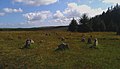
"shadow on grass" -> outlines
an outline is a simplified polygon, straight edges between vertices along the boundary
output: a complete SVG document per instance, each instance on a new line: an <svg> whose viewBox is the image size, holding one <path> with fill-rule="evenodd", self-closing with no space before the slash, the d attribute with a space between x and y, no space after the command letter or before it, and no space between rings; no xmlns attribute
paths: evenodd
<svg viewBox="0 0 120 69"><path fill-rule="evenodd" d="M88 49L99 49L99 47L97 46L92 45L94 44L87 44L81 48Z"/></svg>
<svg viewBox="0 0 120 69"><path fill-rule="evenodd" d="M70 49L68 48L64 49L58 48L54 50L56 52L61 51L65 51Z"/></svg>
<svg viewBox="0 0 120 69"><path fill-rule="evenodd" d="M33 49L37 46L33 45L28 46L30 47L25 47L25 46L18 48L21 49Z"/></svg>

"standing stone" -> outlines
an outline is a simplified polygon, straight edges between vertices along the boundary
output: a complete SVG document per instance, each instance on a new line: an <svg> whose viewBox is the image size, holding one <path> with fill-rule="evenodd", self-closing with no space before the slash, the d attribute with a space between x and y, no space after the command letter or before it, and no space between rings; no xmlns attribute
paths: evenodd
<svg viewBox="0 0 120 69"><path fill-rule="evenodd" d="M98 47L98 42L97 38L95 38L94 43L95 48L97 45Z"/></svg>
<svg viewBox="0 0 120 69"><path fill-rule="evenodd" d="M89 48L96 48L97 45L98 47L98 41L96 37L94 40L94 44Z"/></svg>
<svg viewBox="0 0 120 69"><path fill-rule="evenodd" d="M88 39L88 43L87 41L88 44L92 44L92 36L91 35Z"/></svg>
<svg viewBox="0 0 120 69"><path fill-rule="evenodd" d="M29 48L31 43L31 40L29 39L27 39L24 47L27 48Z"/></svg>
<svg viewBox="0 0 120 69"><path fill-rule="evenodd" d="M61 44L57 46L59 47L54 51L63 50L69 49L68 44L64 43Z"/></svg>
<svg viewBox="0 0 120 69"><path fill-rule="evenodd" d="M31 38L30 42L33 44L34 44L34 42Z"/></svg>
<svg viewBox="0 0 120 69"><path fill-rule="evenodd" d="M82 36L81 42L85 42L85 38L86 37Z"/></svg>

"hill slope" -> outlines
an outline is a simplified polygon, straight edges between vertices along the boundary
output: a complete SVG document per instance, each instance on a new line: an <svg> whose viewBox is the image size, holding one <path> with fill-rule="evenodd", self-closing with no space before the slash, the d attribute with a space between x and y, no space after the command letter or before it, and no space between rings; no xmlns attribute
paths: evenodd
<svg viewBox="0 0 120 69"><path fill-rule="evenodd" d="M68 28L68 26L52 26L48 27L41 27L29 28L0 28L0 31L32 31L45 30L67 30Z"/></svg>

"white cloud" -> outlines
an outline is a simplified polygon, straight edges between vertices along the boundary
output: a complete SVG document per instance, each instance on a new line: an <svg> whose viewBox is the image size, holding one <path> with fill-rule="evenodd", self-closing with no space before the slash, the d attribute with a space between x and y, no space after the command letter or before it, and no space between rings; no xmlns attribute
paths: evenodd
<svg viewBox="0 0 120 69"><path fill-rule="evenodd" d="M51 16L51 12L49 11L40 11L38 12L34 12L23 14L24 17L27 18L28 21L44 21L46 19Z"/></svg>
<svg viewBox="0 0 120 69"><path fill-rule="evenodd" d="M108 3L115 4L117 3L120 4L120 0L100 0L104 3L107 3L110 4Z"/></svg>
<svg viewBox="0 0 120 69"><path fill-rule="evenodd" d="M22 12L24 11L20 8L18 9L10 8L4 8L3 11L7 13L13 13Z"/></svg>
<svg viewBox="0 0 120 69"><path fill-rule="evenodd" d="M68 8L65 9L64 14L65 14L69 17L80 17L82 13L83 15L84 13L88 14L88 16L92 17L96 15L101 14L104 10L100 8L94 9L90 7L87 5L78 5L75 3L68 3Z"/></svg>
<svg viewBox="0 0 120 69"><path fill-rule="evenodd" d="M47 5L57 2L59 0L12 0L15 2L23 3L29 5L38 6L43 5Z"/></svg>
<svg viewBox="0 0 120 69"><path fill-rule="evenodd" d="M27 24L33 26L42 26L55 25L66 25L67 24L68 25L71 20L65 17L63 13L62 12L58 10L58 12L57 10L54 14L49 11L42 11L34 12L23 14L23 15L27 20Z"/></svg>
<svg viewBox="0 0 120 69"><path fill-rule="evenodd" d="M68 5L66 9L64 9L64 11L57 10L55 13L51 13L50 11L42 11L34 12L23 14L23 15L27 20L28 23L26 24L33 26L39 26L54 25L69 25L69 24L73 17L78 21L80 18L82 14L86 13L89 15L87 16L93 17L93 16L101 14L104 10L100 8L94 9L96 8L92 8L87 5L78 5L75 3L68 3Z"/></svg>
<svg viewBox="0 0 120 69"><path fill-rule="evenodd" d="M50 20L54 23L63 23L64 24L70 21L72 19L66 18L62 19L56 19Z"/></svg>
<svg viewBox="0 0 120 69"><path fill-rule="evenodd" d="M52 20L51 18L50 22L56 24L61 24L62 25L63 24L64 25L68 23L70 21L69 18L67 18L64 14L64 13L59 10L57 10L52 16Z"/></svg>
<svg viewBox="0 0 120 69"><path fill-rule="evenodd" d="M59 10L55 12L57 13L53 14L53 20L52 18L50 22L53 23L57 23L55 24L60 23L62 25L68 25L72 19L73 17L78 21L80 19L81 15L85 13L89 15L87 16L94 17L96 15L97 15L101 14L104 10L100 8L94 9L86 5L78 5L75 3L68 3L68 4L67 8L63 11L62 12Z"/></svg>
<svg viewBox="0 0 120 69"><path fill-rule="evenodd" d="M4 16L5 14L6 13L0 12L0 16Z"/></svg>
<svg viewBox="0 0 120 69"><path fill-rule="evenodd" d="M59 10L57 11L56 12L53 16L53 18L57 19L61 18L65 18L64 17L63 13Z"/></svg>
<svg viewBox="0 0 120 69"><path fill-rule="evenodd" d="M37 11L37 12L30 12L30 13L27 13L22 15L25 17L27 22L25 22L26 24L25 25L28 25L29 27L41 27L41 26L45 26L48 23L48 19L51 18L52 14L50 11ZM24 24L23 25L24 25Z"/></svg>

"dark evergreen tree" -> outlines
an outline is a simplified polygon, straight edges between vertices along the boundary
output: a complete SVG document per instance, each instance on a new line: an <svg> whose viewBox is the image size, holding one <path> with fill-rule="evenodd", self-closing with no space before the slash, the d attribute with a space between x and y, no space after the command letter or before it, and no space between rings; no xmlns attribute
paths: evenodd
<svg viewBox="0 0 120 69"><path fill-rule="evenodd" d="M97 16L93 18L92 21L92 27L93 31L100 31L100 25L99 20L100 22L99 16Z"/></svg>
<svg viewBox="0 0 120 69"><path fill-rule="evenodd" d="M120 5L117 4L117 5L113 7L113 5L110 9L109 7L107 11L102 13L101 15L96 15L98 16L93 17L91 21L92 21L92 27L94 31L103 31L103 29L100 29L101 24L103 27L106 26L106 31L114 31L115 33L116 29L116 26L118 26L120 22ZM99 20L101 20L105 23L99 23L102 21Z"/></svg>
<svg viewBox="0 0 120 69"><path fill-rule="evenodd" d="M80 24L78 30L80 32L91 32L92 30L90 23L90 20L86 14L83 14L83 15L80 20L79 22Z"/></svg>
<svg viewBox="0 0 120 69"><path fill-rule="evenodd" d="M79 23L83 24L87 24L89 22L89 18L88 18L87 14L83 14L79 22Z"/></svg>
<svg viewBox="0 0 120 69"><path fill-rule="evenodd" d="M68 28L68 31L75 32L78 30L78 25L77 21L73 18L73 19L70 24Z"/></svg>
<svg viewBox="0 0 120 69"><path fill-rule="evenodd" d="M100 26L100 31L106 31L106 27L104 21L100 20L100 24L99 28Z"/></svg>
<svg viewBox="0 0 120 69"><path fill-rule="evenodd" d="M91 27L86 24L81 24L83 25L79 25L78 30L80 32L92 32L93 31Z"/></svg>
<svg viewBox="0 0 120 69"><path fill-rule="evenodd" d="M85 14L83 14L83 15L79 21L80 25L78 26L78 24L71 24L74 22L75 22L73 18L73 22L72 20L70 25L69 24L69 29L67 30L72 31L76 31L78 27L78 30L80 32L98 31L109 31L116 32L116 30L119 35L119 29L120 25L119 27L120 21L120 5L116 4L116 6L113 6L109 8L108 9L105 13L104 11L101 15L98 15L89 19L87 15Z"/></svg>
<svg viewBox="0 0 120 69"><path fill-rule="evenodd" d="M117 28L117 35L120 35L120 23Z"/></svg>
<svg viewBox="0 0 120 69"><path fill-rule="evenodd" d="M107 30L110 31L116 32L117 28L116 24L114 24L112 20L111 20L108 26L109 29Z"/></svg>

